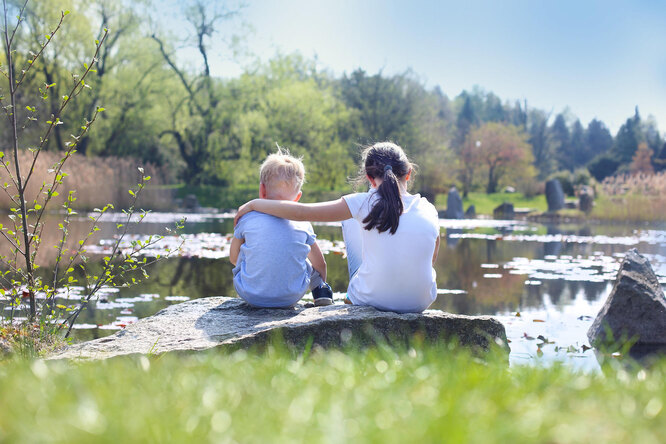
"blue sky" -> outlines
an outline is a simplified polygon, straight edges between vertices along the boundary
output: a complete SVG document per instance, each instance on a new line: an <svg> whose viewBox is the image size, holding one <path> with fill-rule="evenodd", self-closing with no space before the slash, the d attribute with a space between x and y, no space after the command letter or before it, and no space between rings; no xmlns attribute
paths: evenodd
<svg viewBox="0 0 666 444"><path fill-rule="evenodd" d="M476 85L495 93L503 100L528 99L528 105L557 113L568 107L585 125L594 117L602 119L614 133L638 105L642 117L654 115L662 132L666 130L666 1L562 0L555 1L525 0L412 1L380 0L250 0L243 17L255 29L246 42L248 49L265 61L279 50L284 53L299 52L307 57L317 56L321 66L337 74L348 73L359 67L372 74L380 70L387 74L402 72L410 68L430 87L437 85L451 98ZM229 76L239 73L224 63L217 63L218 74Z"/></svg>

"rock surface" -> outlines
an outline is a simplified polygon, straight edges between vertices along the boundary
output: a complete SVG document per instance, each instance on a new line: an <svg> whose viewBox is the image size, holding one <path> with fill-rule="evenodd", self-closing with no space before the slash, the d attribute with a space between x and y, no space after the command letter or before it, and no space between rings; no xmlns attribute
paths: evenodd
<svg viewBox="0 0 666 444"><path fill-rule="evenodd" d="M53 359L71 358L90 359L103 359L123 355L205 350L215 347L242 348L265 345L278 333L289 346L302 349L312 339L312 345L324 347L338 347L350 342L355 345L363 346L375 343L378 338L393 343L405 344L415 334L420 334L427 342L456 337L461 345L484 349L493 341L501 344L508 351L504 326L495 319L485 316L475 317L449 314L438 310L428 310L422 314L400 314L379 311L371 307L340 305L306 308L302 303L291 309L255 309L238 298L208 297L170 306L151 317L142 319L111 336L73 345L49 357Z"/></svg>
<svg viewBox="0 0 666 444"><path fill-rule="evenodd" d="M476 216L476 214L475 205L471 204L465 212L465 218L469 218L469 219L477 217Z"/></svg>
<svg viewBox="0 0 666 444"><path fill-rule="evenodd" d="M508 202L504 202L493 210L493 217L496 219L513 219L515 216L514 205Z"/></svg>
<svg viewBox="0 0 666 444"><path fill-rule="evenodd" d="M591 343L607 343L612 339L607 337L606 330L610 329L613 341L621 343L625 340L637 339L635 345L666 345L666 301L662 288L647 259L638 253L636 248L628 251L621 266L614 286L611 292L588 332L588 338Z"/></svg>
<svg viewBox="0 0 666 444"><path fill-rule="evenodd" d="M564 194L561 183L558 179L552 179L546 182L545 191L546 198L548 207L548 211L556 211L564 208L565 203L565 199Z"/></svg>
<svg viewBox="0 0 666 444"><path fill-rule="evenodd" d="M452 187L448 192L447 201L446 218L451 219L464 219L463 204L462 199L456 188Z"/></svg>

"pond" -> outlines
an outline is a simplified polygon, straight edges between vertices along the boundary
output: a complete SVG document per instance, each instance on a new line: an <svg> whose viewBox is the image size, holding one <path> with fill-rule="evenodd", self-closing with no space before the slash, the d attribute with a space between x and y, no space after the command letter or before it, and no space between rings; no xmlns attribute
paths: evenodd
<svg viewBox="0 0 666 444"><path fill-rule="evenodd" d="M431 308L458 314L495 316L506 328L511 350L510 359L512 365L523 363L548 365L555 361L563 361L576 368L593 371L599 367L586 336L586 332L610 291L624 253L632 247L647 256L661 282L666 284L666 225L641 226L592 224L574 224L551 226L521 221L503 221L479 219L458 221L441 219L442 242L436 266L438 297ZM208 296L234 296L231 265L227 259L233 224L230 214L198 214L150 213L141 224L130 227L131 239L164 233L164 228L183 217L187 218L183 233L184 242L180 254L151 266L149 279L129 288L105 288L97 301L82 313L75 328L74 339L80 341L108 335L171 304ZM343 299L348 280L340 224L315 224L315 230L328 264L329 281L338 299ZM117 231L117 223L123 219L124 214L108 214L101 222L98 242L90 251L103 254ZM84 234L88 223L86 216L72 222L71 231ZM175 246L180 242L176 237L166 237L163 243ZM74 287L68 297L77 300L81 289Z"/></svg>

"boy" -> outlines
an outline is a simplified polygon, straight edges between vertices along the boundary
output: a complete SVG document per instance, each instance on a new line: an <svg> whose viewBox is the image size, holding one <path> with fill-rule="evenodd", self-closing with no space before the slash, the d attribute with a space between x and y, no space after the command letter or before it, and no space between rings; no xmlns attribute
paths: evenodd
<svg viewBox="0 0 666 444"><path fill-rule="evenodd" d="M325 282L327 267L324 257L317 243L313 229L309 222L297 222L279 218L258 212L250 212L241 218L235 228L230 250L230 261L234 266L234 286L240 297L253 306L271 308L291 307L297 303L308 290L312 291L316 306L330 305L333 301L331 287ZM269 155L260 167L260 181L259 198L266 199L298 201L302 195L301 189L305 173L303 163L279 148L277 153Z"/></svg>

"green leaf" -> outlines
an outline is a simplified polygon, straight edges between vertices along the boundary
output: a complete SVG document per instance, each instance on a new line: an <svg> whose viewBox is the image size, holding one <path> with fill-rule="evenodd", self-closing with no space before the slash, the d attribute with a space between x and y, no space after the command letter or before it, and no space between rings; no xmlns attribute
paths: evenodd
<svg viewBox="0 0 666 444"><path fill-rule="evenodd" d="M39 204L35 204L34 208L35 210L39 210L43 207Z"/></svg>
<svg viewBox="0 0 666 444"><path fill-rule="evenodd" d="M135 196L135 195L134 191L130 190L128 190L129 194L133 196Z"/></svg>

